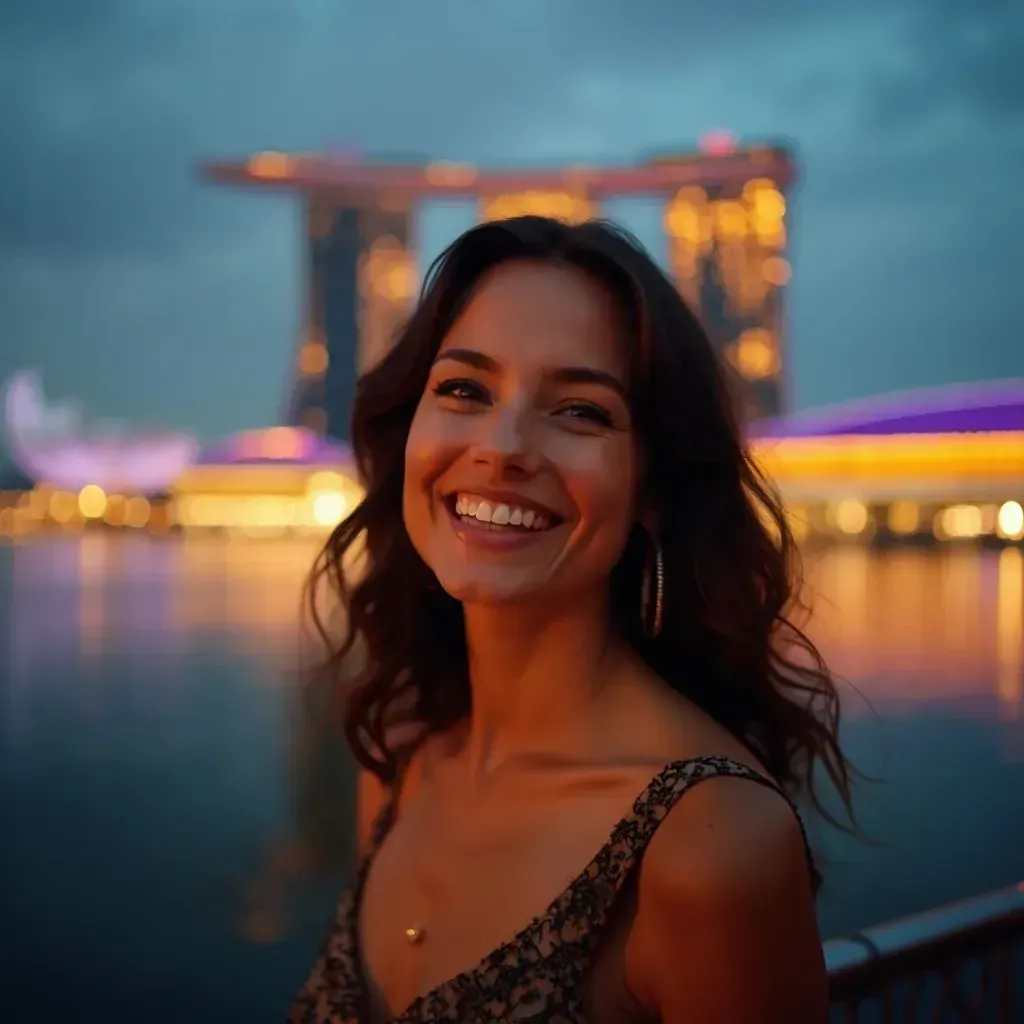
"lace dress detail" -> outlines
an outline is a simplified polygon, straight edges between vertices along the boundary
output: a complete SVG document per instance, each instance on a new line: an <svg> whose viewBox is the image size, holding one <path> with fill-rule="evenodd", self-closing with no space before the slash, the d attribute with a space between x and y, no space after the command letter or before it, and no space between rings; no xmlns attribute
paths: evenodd
<svg viewBox="0 0 1024 1024"><path fill-rule="evenodd" d="M437 1022L543 1022L547 1024L585 1024L582 981L613 903L664 817L688 789L705 779L721 776L741 777L774 789L793 804L773 780L729 758L704 757L669 764L650 782L589 864L541 915L473 967L444 982L416 1000L387 1024L433 1024ZM375 854L393 824L395 812L393 800L383 810L374 827L369 850L357 872L354 883L342 899L326 942L287 1019L288 1024L366 1024L370 1000L358 940L358 919L364 885Z"/></svg>

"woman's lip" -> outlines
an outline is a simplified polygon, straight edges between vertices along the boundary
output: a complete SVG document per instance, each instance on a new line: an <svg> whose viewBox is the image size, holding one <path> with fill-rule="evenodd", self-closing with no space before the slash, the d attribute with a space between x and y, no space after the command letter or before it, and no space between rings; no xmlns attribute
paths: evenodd
<svg viewBox="0 0 1024 1024"><path fill-rule="evenodd" d="M523 547L538 540L556 527L549 527L544 530L537 530L521 528L491 528L490 524L479 522L473 518L460 516L449 506L448 502L443 502L451 521L455 533L462 541L473 546L496 551L509 550Z"/></svg>

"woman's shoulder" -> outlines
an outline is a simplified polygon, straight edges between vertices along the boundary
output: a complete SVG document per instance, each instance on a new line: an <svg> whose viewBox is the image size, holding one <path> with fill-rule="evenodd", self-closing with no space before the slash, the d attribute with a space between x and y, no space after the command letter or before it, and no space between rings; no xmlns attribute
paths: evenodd
<svg viewBox="0 0 1024 1024"><path fill-rule="evenodd" d="M668 813L649 843L639 871L637 912L627 947L627 970L631 987L646 1005L654 1003L663 1017L668 1004L690 1019L723 1019L688 1001L691 992L714 975L723 986L735 985L771 1002L776 984L796 985L795 996L815 1004L821 993L806 990L805 978L818 985L820 972L814 972L814 957L821 958L803 830L791 804L775 787L722 771L689 788ZM783 1016L746 1017L740 1010L731 1020L782 1020ZM783 994L781 1006L792 1007Z"/></svg>
<svg viewBox="0 0 1024 1024"><path fill-rule="evenodd" d="M732 752L728 756L693 759L692 764L708 762L719 769L701 779L700 785L691 785L671 809L652 839L644 861L649 884L665 891L660 894L685 896L689 888L704 897L719 891L735 895L748 887L757 888L774 874L787 869L792 858L801 866L806 859L802 827L790 802L752 756L738 760Z"/></svg>

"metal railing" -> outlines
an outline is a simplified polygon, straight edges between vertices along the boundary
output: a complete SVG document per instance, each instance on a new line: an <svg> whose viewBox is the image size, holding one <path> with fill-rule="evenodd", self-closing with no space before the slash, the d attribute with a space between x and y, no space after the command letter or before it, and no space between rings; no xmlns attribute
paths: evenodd
<svg viewBox="0 0 1024 1024"><path fill-rule="evenodd" d="M1024 883L824 943L830 978L834 1021L851 1024L1024 1024Z"/></svg>

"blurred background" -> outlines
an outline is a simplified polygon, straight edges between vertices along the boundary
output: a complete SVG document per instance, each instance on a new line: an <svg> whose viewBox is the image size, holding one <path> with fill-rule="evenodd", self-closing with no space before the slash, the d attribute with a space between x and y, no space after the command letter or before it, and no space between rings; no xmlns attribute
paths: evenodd
<svg viewBox="0 0 1024 1024"><path fill-rule="evenodd" d="M610 217L630 227L679 285L743 379L754 448L782 490L805 554L813 636L846 685L844 741L858 768L882 781L859 788L857 808L874 846L817 828L828 863L820 913L826 939L1024 878L1024 346L1021 337L1024 236L1024 11L1007 0L900 0L671 3L658 0L391 0L6 0L0 7L0 379L4 384L0 465L0 1020L278 1021L305 975L339 890L347 855L311 862L310 837L347 852L349 770L342 754L315 752L296 725L299 682L310 648L300 621L300 586L326 533L360 497L345 438L354 379L384 351L433 256L477 219L529 212ZM322 819L307 791L312 759L325 756L340 783L335 815Z"/></svg>

